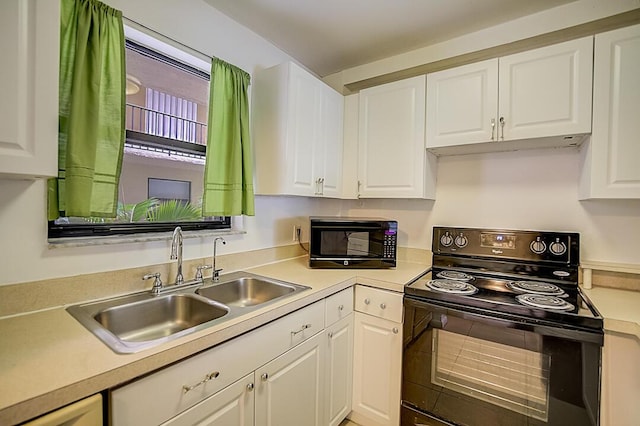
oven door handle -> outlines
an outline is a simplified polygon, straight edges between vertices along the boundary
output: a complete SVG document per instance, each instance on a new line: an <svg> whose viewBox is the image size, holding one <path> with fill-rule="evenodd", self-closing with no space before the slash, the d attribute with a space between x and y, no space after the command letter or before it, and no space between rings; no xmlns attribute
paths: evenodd
<svg viewBox="0 0 640 426"><path fill-rule="evenodd" d="M472 321L477 321L495 327L515 328L536 333L537 334L550 336L587 343L596 343L602 347L604 334L603 332L584 331L576 329L569 329L562 327L556 327L545 325L541 323L532 323L522 322L515 319L500 318L499 316L492 316L477 312L460 310L453 307L446 306L405 297L404 301L405 307L405 316L407 307L413 306L424 311L428 312L427 317L421 323L421 327L443 329L447 326L448 321L448 317L454 317Z"/></svg>
<svg viewBox="0 0 640 426"><path fill-rule="evenodd" d="M429 320L429 324L432 328L443 329L446 327L448 320L447 314L443 314L431 312L431 319Z"/></svg>

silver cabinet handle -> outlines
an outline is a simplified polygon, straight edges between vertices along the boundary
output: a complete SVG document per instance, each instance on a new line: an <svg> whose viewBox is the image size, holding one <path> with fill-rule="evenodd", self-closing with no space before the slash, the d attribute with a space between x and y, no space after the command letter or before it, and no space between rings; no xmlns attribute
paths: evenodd
<svg viewBox="0 0 640 426"><path fill-rule="evenodd" d="M249 383L246 388L248 389L246 390L250 392L253 391L254 387L254 383Z"/></svg>
<svg viewBox="0 0 640 426"><path fill-rule="evenodd" d="M269 374L267 373L263 373L261 376L261 380L263 381L267 381L269 377Z"/></svg>
<svg viewBox="0 0 640 426"><path fill-rule="evenodd" d="M370 304L370 300L369 298L365 298L364 303L366 304L364 305L368 305Z"/></svg>
<svg viewBox="0 0 640 426"><path fill-rule="evenodd" d="M320 195L324 195L324 183L325 179L324 178L320 178L319 180L320 186Z"/></svg>
<svg viewBox="0 0 640 426"><path fill-rule="evenodd" d="M291 331L291 335L294 336L298 334L299 333L303 332L303 331L312 327L312 324L303 324L300 329L296 331Z"/></svg>
<svg viewBox="0 0 640 426"><path fill-rule="evenodd" d="M343 306L342 304L338 306L338 310L341 311L344 309L344 304Z"/></svg>
<svg viewBox="0 0 640 426"><path fill-rule="evenodd" d="M504 140L504 127L506 122L505 121L504 117L500 117L499 122L500 122L501 130L501 134L500 139L503 140Z"/></svg>
<svg viewBox="0 0 640 426"><path fill-rule="evenodd" d="M206 375L203 380L195 384L190 386L186 385L183 385L182 389L185 394L194 389L206 383L211 380L216 379L220 374L220 372L216 371Z"/></svg>
<svg viewBox="0 0 640 426"><path fill-rule="evenodd" d="M392 330L392 331L394 334L398 334L399 331L397 327L394 327Z"/></svg>
<svg viewBox="0 0 640 426"><path fill-rule="evenodd" d="M381 303L380 306L381 309L385 309L386 308L386 304L385 303Z"/></svg>
<svg viewBox="0 0 640 426"><path fill-rule="evenodd" d="M495 118L492 118L491 121L491 139L493 142L494 138L495 130L496 123Z"/></svg>

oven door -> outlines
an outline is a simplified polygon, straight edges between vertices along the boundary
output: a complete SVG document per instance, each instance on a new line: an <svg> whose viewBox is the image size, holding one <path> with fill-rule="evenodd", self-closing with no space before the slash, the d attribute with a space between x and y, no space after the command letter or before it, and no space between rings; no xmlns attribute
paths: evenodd
<svg viewBox="0 0 640 426"><path fill-rule="evenodd" d="M518 321L476 313L415 299L405 296L405 316L403 340L402 426L453 424L476 426L518 425L598 425L601 335L595 333L529 324Z"/></svg>

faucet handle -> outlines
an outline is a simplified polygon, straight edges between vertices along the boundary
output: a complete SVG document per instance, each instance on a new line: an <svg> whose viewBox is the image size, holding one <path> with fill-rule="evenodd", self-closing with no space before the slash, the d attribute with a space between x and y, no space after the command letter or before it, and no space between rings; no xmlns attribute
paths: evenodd
<svg viewBox="0 0 640 426"><path fill-rule="evenodd" d="M152 287L151 292L155 295L159 294L161 289L162 289L163 285L161 278L160 279L161 275L160 273L154 273L150 274L147 274L143 276L143 280L147 280L153 278L154 278L153 286Z"/></svg>
<svg viewBox="0 0 640 426"><path fill-rule="evenodd" d="M214 269L212 276L212 280L215 282L219 281L219 277L220 273L223 269L224 268L217 268L219 269Z"/></svg>
<svg viewBox="0 0 640 426"><path fill-rule="evenodd" d="M201 266L197 266L197 270L196 272L195 279L198 280L202 281L204 280L202 271L206 269L210 269L213 267L210 265L199 265Z"/></svg>

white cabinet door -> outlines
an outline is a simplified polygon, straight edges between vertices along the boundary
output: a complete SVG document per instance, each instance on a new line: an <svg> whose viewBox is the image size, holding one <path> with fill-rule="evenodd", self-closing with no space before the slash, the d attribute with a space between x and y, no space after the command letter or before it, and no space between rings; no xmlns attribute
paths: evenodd
<svg viewBox="0 0 640 426"><path fill-rule="evenodd" d="M18 0L5 0L0 3L0 55L3 59L0 86L2 97L0 104L0 178L27 178L48 177L57 176L57 157L59 45L59 1Z"/></svg>
<svg viewBox="0 0 640 426"><path fill-rule="evenodd" d="M359 93L344 96L343 135L343 164L342 187L342 193L341 198L346 199L358 199L358 141Z"/></svg>
<svg viewBox="0 0 640 426"><path fill-rule="evenodd" d="M330 89L324 89L322 92L322 116L317 158L319 163L316 167L316 179L321 179L320 184L320 189L321 195L328 197L340 197L342 193L343 149L343 128L344 106L344 97L340 94Z"/></svg>
<svg viewBox="0 0 640 426"><path fill-rule="evenodd" d="M640 424L640 382L640 340L637 336L610 332L605 332L602 365L601 413L600 420L602 426L630 426Z"/></svg>
<svg viewBox="0 0 640 426"><path fill-rule="evenodd" d="M596 35L595 40L594 84L593 93L593 130L590 142L582 146L583 163L581 172L580 199L597 198L640 198L640 138L640 76L640 24Z"/></svg>
<svg viewBox="0 0 640 426"><path fill-rule="evenodd" d="M352 391L353 342L353 313L349 315L326 329L325 332L327 345L325 369L325 383L326 387L325 398L325 410L327 417L324 423L330 426L338 426L351 411Z"/></svg>
<svg viewBox="0 0 640 426"><path fill-rule="evenodd" d="M356 312L354 327L354 364L353 385L352 420L363 424L368 420L384 426L395 426L399 425L400 408L402 345L401 325L397 323L358 312Z"/></svg>
<svg viewBox="0 0 640 426"><path fill-rule="evenodd" d="M593 60L593 38L589 36L584 38L503 57L499 61L499 124L500 140L508 140L538 138L562 135L585 134L591 131L592 76Z"/></svg>
<svg viewBox="0 0 640 426"><path fill-rule="evenodd" d="M215 394L198 404L166 422L161 425L165 426L190 426L194 425L203 426L253 426L254 422L254 374L252 373Z"/></svg>
<svg viewBox="0 0 640 426"><path fill-rule="evenodd" d="M432 158L428 158L425 148L425 75L361 90L359 98L358 175L360 198L435 198L435 163Z"/></svg>
<svg viewBox="0 0 640 426"><path fill-rule="evenodd" d="M325 346L324 333L319 333L313 337L270 362L256 371L255 422L256 426L295 425L320 426L324 418L323 406L324 394L324 352Z"/></svg>
<svg viewBox="0 0 640 426"><path fill-rule="evenodd" d="M293 63L286 63L256 73L253 91L254 144L256 156L256 193L264 195L291 195L340 197L342 188L343 114L344 107L343 96L308 72Z"/></svg>
<svg viewBox="0 0 640 426"><path fill-rule="evenodd" d="M287 165L290 170L289 174L292 194L299 195L313 195L319 192L316 183L318 170L315 159L320 154L319 149L321 126L320 122L322 101L321 92L318 84L312 76L296 66L290 66L289 73L290 82L288 128L288 141L289 149L292 154L291 159Z"/></svg>
<svg viewBox="0 0 640 426"><path fill-rule="evenodd" d="M498 105L498 59L493 59L432 73L427 75L426 138L426 148L434 148L492 141L496 140Z"/></svg>

